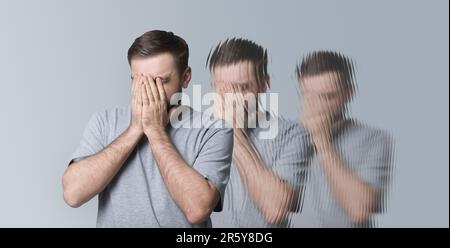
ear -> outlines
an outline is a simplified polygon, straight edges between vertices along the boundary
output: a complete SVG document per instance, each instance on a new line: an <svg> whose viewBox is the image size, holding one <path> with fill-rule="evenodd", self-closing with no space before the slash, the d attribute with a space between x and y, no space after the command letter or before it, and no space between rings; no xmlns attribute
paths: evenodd
<svg viewBox="0 0 450 248"><path fill-rule="evenodd" d="M191 67L188 66L185 70L183 74L182 73L182 77L181 81L182 85L183 88L187 88L191 79L192 73Z"/></svg>

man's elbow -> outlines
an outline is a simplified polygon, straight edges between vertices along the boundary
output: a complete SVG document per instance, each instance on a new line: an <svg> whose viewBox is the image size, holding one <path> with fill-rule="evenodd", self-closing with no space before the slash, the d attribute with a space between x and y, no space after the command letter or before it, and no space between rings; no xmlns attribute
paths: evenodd
<svg viewBox="0 0 450 248"><path fill-rule="evenodd" d="M358 202L357 202L356 206L354 206L352 210L348 212L350 221L354 224L361 225L368 222L375 212L377 212L377 205L379 205L378 199L378 195L376 191L369 191L366 198L365 199Z"/></svg>
<svg viewBox="0 0 450 248"><path fill-rule="evenodd" d="M212 212L212 210L207 208L199 208L195 210L188 211L186 215L187 221L192 225L200 224L207 220Z"/></svg>
<svg viewBox="0 0 450 248"><path fill-rule="evenodd" d="M77 208L83 205L83 202L76 197L76 195L68 193L69 192L64 192L63 195L64 200L66 203L68 205L73 208Z"/></svg>
<svg viewBox="0 0 450 248"><path fill-rule="evenodd" d="M277 225L283 223L288 217L290 213L298 213L300 209L300 205L297 200L297 196L292 194L284 200L278 201L271 201L263 210L262 208L262 213L267 223L271 225Z"/></svg>
<svg viewBox="0 0 450 248"><path fill-rule="evenodd" d="M66 204L73 208L77 208L80 207L84 203L79 195L74 188L74 187L68 178L67 172L66 172L63 177L62 181L63 187L63 198Z"/></svg>
<svg viewBox="0 0 450 248"><path fill-rule="evenodd" d="M349 216L351 223L357 225L361 225L369 221L371 215L370 211L364 210L360 210L356 211L353 211Z"/></svg>
<svg viewBox="0 0 450 248"><path fill-rule="evenodd" d="M348 212L351 223L357 225L361 225L368 222L372 216L374 208L374 206L371 201L366 201L368 202L361 203L360 202L359 207L354 208L353 210Z"/></svg>
<svg viewBox="0 0 450 248"><path fill-rule="evenodd" d="M213 189L211 196L206 199L204 199L199 201L198 200L196 205L190 207L186 212L186 218L189 223L193 225L200 224L207 220L209 218L215 207L218 203L220 199L219 192L215 189Z"/></svg>
<svg viewBox="0 0 450 248"><path fill-rule="evenodd" d="M277 225L281 223L286 219L288 212L289 211L277 208L272 208L272 209L264 211L263 215L267 223L271 225Z"/></svg>

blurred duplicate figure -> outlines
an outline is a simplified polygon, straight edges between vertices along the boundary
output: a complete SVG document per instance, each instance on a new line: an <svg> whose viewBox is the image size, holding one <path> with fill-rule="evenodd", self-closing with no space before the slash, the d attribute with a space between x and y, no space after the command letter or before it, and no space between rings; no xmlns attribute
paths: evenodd
<svg viewBox="0 0 450 248"><path fill-rule="evenodd" d="M230 172L230 180L226 189L224 210L220 213L215 213L211 216L214 227L286 227L290 225L291 213L299 210L301 197L307 168L307 146L308 142L306 130L296 122L285 120L262 108L257 104L258 94L266 92L269 87L269 76L267 72L267 51L259 45L247 39L233 38L218 44L208 57L208 63L212 78L213 89L222 100L218 100L214 105L216 117L225 119L233 128L234 137L233 160ZM263 137L262 133L267 130L268 126L263 127L259 118L257 124L249 120L256 116L263 116L267 117L269 125L278 125L275 137ZM231 101L225 98L231 94L235 98Z"/></svg>
<svg viewBox="0 0 450 248"><path fill-rule="evenodd" d="M302 96L301 101L302 113L300 120L309 132L314 149L308 176L308 182L305 192L303 210L296 218L296 226L301 227L374 227L373 214L384 210L386 193L391 177L393 140L385 131L371 128L349 117L347 106L355 94L354 71L352 61L343 55L335 52L327 51L317 51L306 56L297 70L298 77Z"/></svg>
<svg viewBox="0 0 450 248"><path fill-rule="evenodd" d="M175 128L167 121L175 109L189 107L178 105L169 106L169 99L188 85L191 78L191 69L188 65L189 50L185 41L171 32L152 30L137 38L128 50L128 59L131 69L131 102L130 106L102 111L93 115L86 127L80 143L73 155L63 178L64 199L69 206L78 207L99 194L97 227L211 227L210 213L214 210L220 211L226 184L229 177L229 170L232 157L232 147L233 137L231 128L216 128L224 125L222 120L208 118L211 123L205 123L199 128ZM185 122L200 122L203 114L189 109L180 121Z"/></svg>

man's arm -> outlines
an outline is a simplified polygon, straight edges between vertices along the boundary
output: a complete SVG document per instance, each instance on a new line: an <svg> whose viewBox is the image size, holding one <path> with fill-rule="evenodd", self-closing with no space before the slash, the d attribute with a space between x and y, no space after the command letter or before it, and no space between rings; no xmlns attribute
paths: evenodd
<svg viewBox="0 0 450 248"><path fill-rule="evenodd" d="M234 131L234 143L233 158L236 164L241 177L249 193L250 197L261 212L268 223L275 224L280 223L285 220L289 211L297 211L298 193L289 183L278 176L267 167L254 150L249 142L244 130L235 128Z"/></svg>
<svg viewBox="0 0 450 248"><path fill-rule="evenodd" d="M156 78L156 84L152 78L147 77L142 88L143 112L143 124L144 132L149 141L153 156L159 169L161 175L173 199L191 224L197 224L206 220L214 209L219 200L219 192L213 184L190 166L186 163L177 151L165 130L168 121L167 110L167 105L164 90L160 79Z"/></svg>
<svg viewBox="0 0 450 248"><path fill-rule="evenodd" d="M330 143L328 138L324 139L316 138L315 145L318 157L328 182L336 196L337 199L340 205L344 208L352 223L358 224L367 221L374 209L378 196L377 190L362 180L349 169L347 164L341 157L334 146Z"/></svg>
<svg viewBox="0 0 450 248"><path fill-rule="evenodd" d="M103 190L109 183L122 166L142 136L138 129L127 128L120 136L104 149L98 153L73 163L67 168L63 176L63 193L65 202L72 207L78 207L88 201Z"/></svg>
<svg viewBox="0 0 450 248"><path fill-rule="evenodd" d="M326 178L340 206L344 209L352 223L357 224L363 223L368 220L377 202L378 192L374 188L352 172L332 143L332 130L342 128L344 119L334 120L333 113L329 108L325 99L318 97L305 95L303 101L303 114L301 121L310 133L311 142L314 146L322 168Z"/></svg>
<svg viewBox="0 0 450 248"><path fill-rule="evenodd" d="M220 97L216 103L215 112L216 117L224 119L233 127L234 140L233 159L243 182L249 194L250 198L264 217L267 222L271 224L278 224L284 221L290 211L294 212L298 212L298 206L299 192L288 182L275 173L269 168L265 164L261 159L258 153L253 147L248 138L246 129L249 124L248 122L249 118L248 106L245 101L244 93L247 92L243 89L248 86L244 84L224 84L219 90ZM230 92L232 93L232 100L224 100L223 96ZM246 95L253 97L257 97L254 95Z"/></svg>
<svg viewBox="0 0 450 248"><path fill-rule="evenodd" d="M142 105L140 93L140 84L136 76L132 84L132 115L130 125L119 137L106 147L94 155L85 158L72 163L66 170L62 178L63 190L63 196L66 203L72 207L78 207L88 201L104 189L109 183L119 170L143 135L141 120Z"/></svg>

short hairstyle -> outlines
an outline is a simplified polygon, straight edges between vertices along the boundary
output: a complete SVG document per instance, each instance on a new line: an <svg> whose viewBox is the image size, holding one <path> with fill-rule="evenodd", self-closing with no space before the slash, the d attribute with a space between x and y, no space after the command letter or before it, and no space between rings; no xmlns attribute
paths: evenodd
<svg viewBox="0 0 450 248"><path fill-rule="evenodd" d="M219 43L214 50L211 50L208 56L206 64L210 71L213 71L216 66L223 66L232 65L241 62L248 61L252 62L255 68L255 75L257 80L258 86L262 86L261 83L266 83L265 88L270 86L269 80L265 80L268 74L267 69L268 59L267 50L261 46L252 41L246 39L238 38L231 38Z"/></svg>
<svg viewBox="0 0 450 248"><path fill-rule="evenodd" d="M324 73L329 72L336 72L339 74L340 82L343 87L348 87L353 88L354 72L354 66L353 61L349 58L340 53L332 51L315 51L310 53L302 59L301 66L297 65L296 72L298 78L301 79L309 76L313 76Z"/></svg>
<svg viewBox="0 0 450 248"><path fill-rule="evenodd" d="M171 32L164 31L158 30L153 30L145 33L136 39L128 50L128 61L131 66L131 60L138 57L143 58L152 56L167 52L171 53L174 56L176 65L180 76L188 66L189 48L185 40Z"/></svg>

